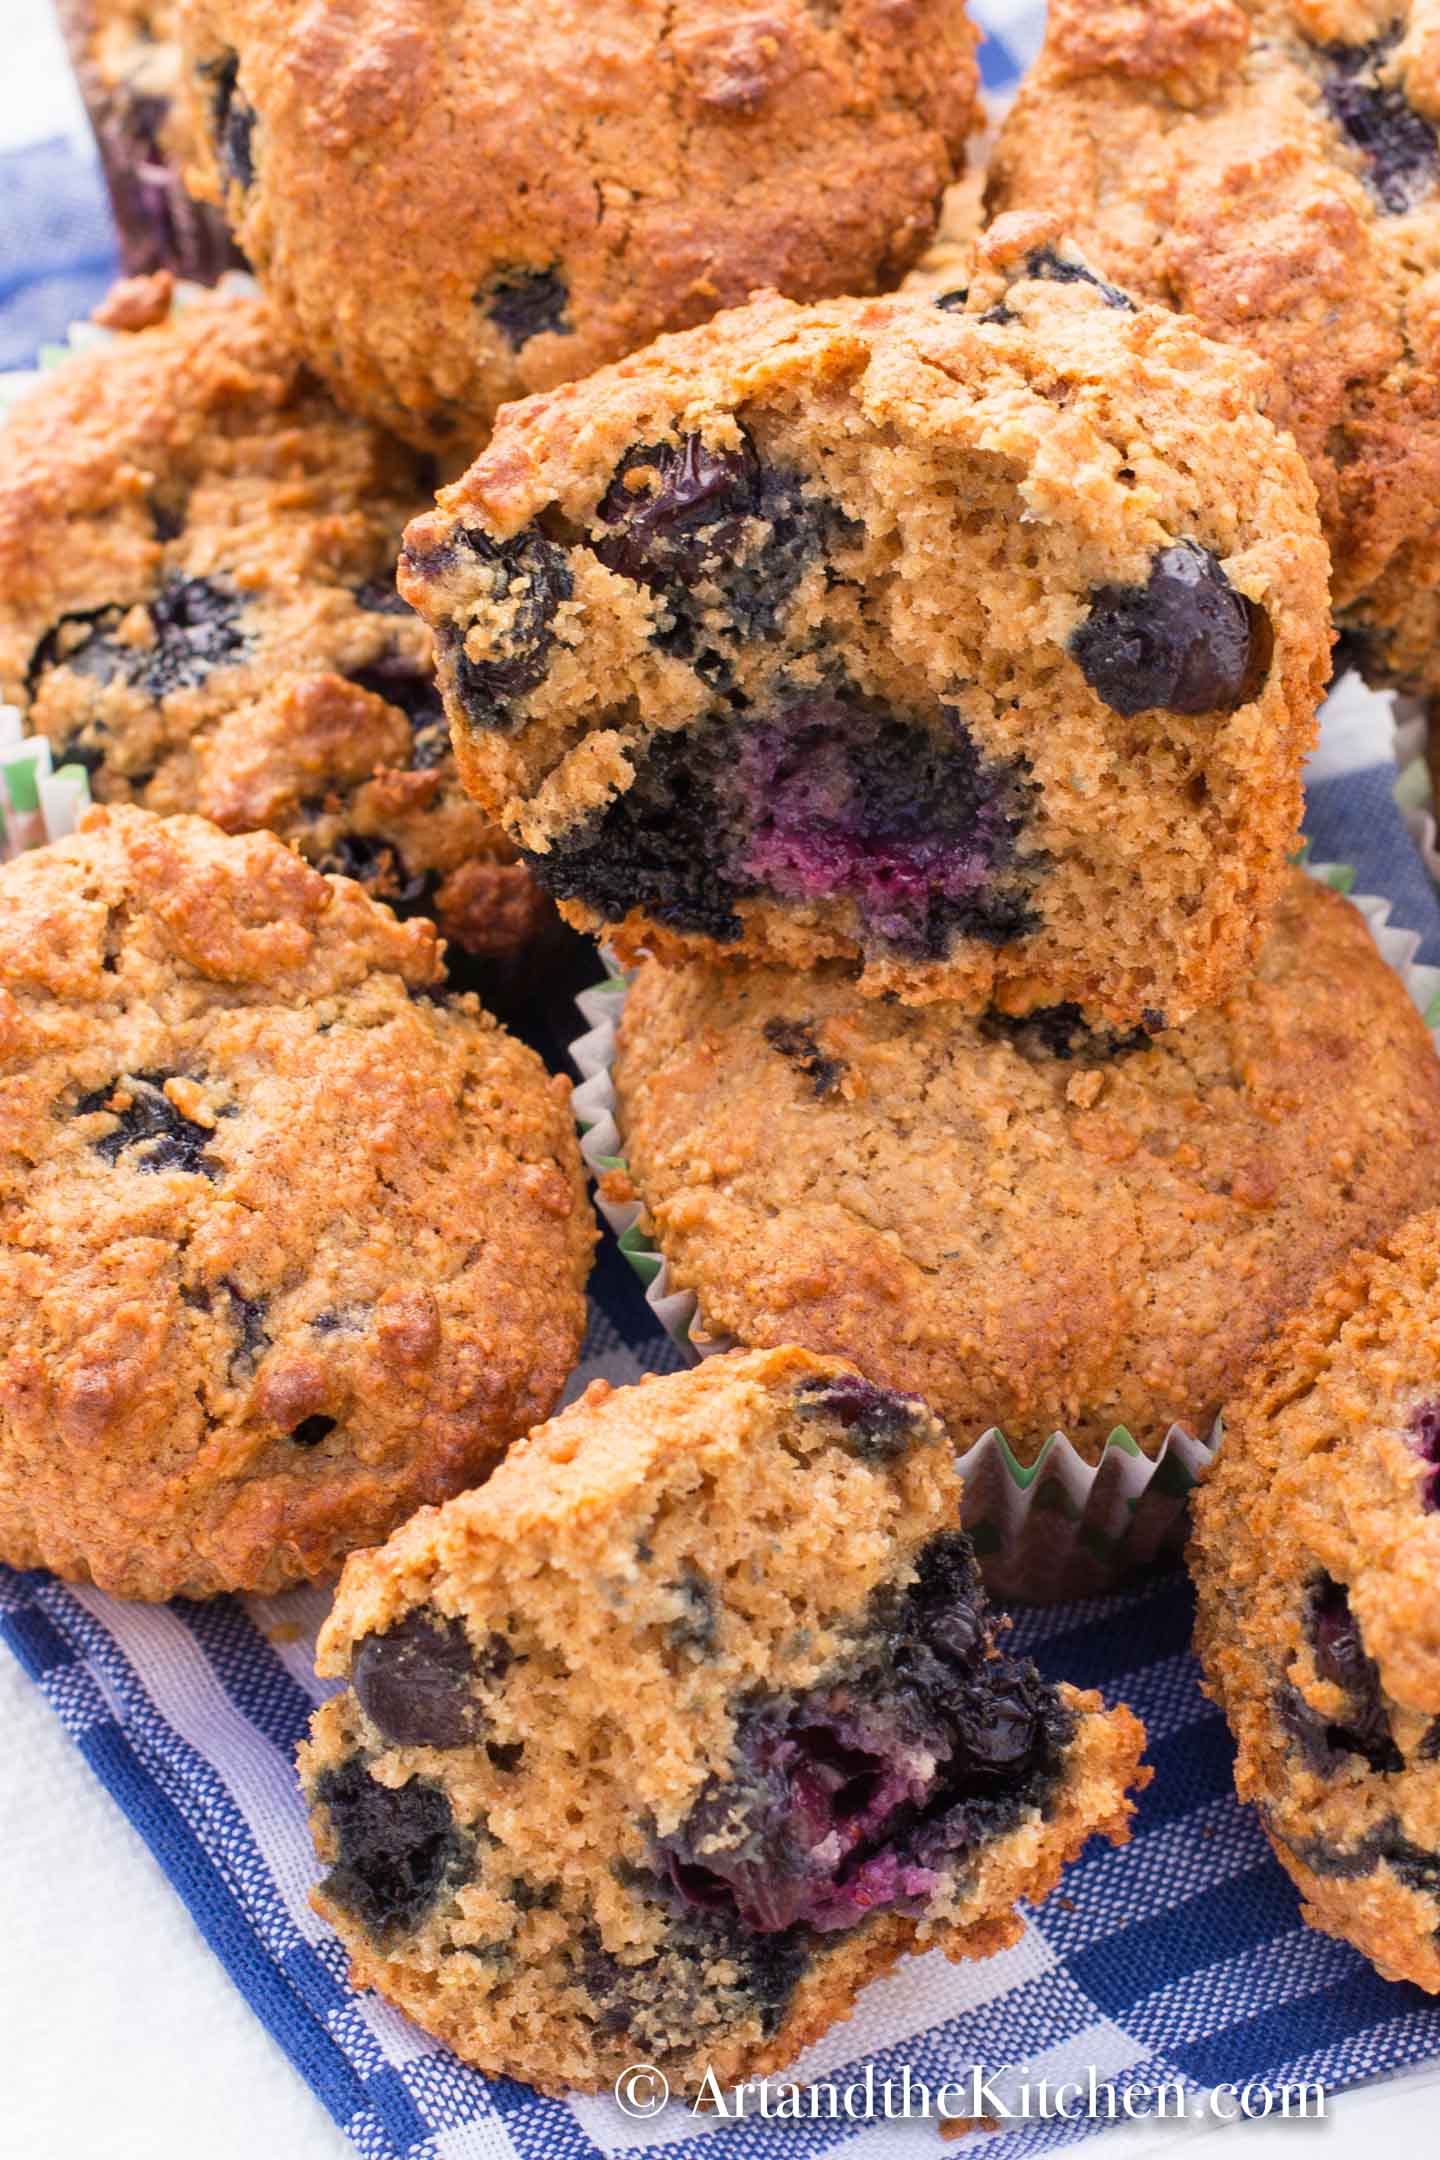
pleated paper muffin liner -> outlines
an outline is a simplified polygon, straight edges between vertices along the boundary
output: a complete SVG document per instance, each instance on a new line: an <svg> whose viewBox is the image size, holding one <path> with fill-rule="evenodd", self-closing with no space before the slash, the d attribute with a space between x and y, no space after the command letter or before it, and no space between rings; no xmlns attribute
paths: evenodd
<svg viewBox="0 0 1440 2160"><path fill-rule="evenodd" d="M1434 790L1426 757L1427 717L1421 701L1398 696L1395 700L1395 754L1399 775L1395 792L1408 831L1432 879L1440 885L1440 831L1437 827Z"/></svg>
<svg viewBox="0 0 1440 2160"><path fill-rule="evenodd" d="M963 1517L993 1591L1012 1601L1047 1603L1098 1594L1177 1548L1184 1537L1188 1496L1220 1442L1219 1424L1202 1439L1175 1424L1151 1447L1121 1426L1109 1434L1098 1463L1088 1463L1062 1431L1052 1433L1032 1463L1022 1465L999 1429L984 1431L959 1452L958 1464L965 1486ZM667 1258L642 1226L642 1205L608 1199L601 1183L605 1172L626 1169L612 1068L629 977L614 966L607 979L577 998L587 1029L569 1048L582 1079L573 1092L583 1154L597 1184L597 1204L644 1287L646 1300L660 1325L690 1361L734 1347L733 1340L706 1328L695 1293L678 1282ZM1388 899L1353 893L1353 873L1346 866L1306 864L1308 873L1348 896L1366 918L1383 958L1400 976L1440 1048L1440 969L1417 963L1417 934L1390 925Z"/></svg>

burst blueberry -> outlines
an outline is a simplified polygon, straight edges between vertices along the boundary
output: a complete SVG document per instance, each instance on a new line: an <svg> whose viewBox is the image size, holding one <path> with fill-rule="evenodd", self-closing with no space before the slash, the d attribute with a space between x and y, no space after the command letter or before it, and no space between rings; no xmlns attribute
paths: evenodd
<svg viewBox="0 0 1440 2160"><path fill-rule="evenodd" d="M111 1166L125 1159L127 1166L146 1175L175 1170L217 1181L224 1175L224 1163L210 1151L215 1136L213 1130L184 1116L164 1091L166 1082L175 1076L152 1072L124 1076L79 1098L74 1108L77 1116L107 1115L113 1122L89 1144Z"/></svg>
<svg viewBox="0 0 1440 2160"><path fill-rule="evenodd" d="M459 536L471 554L488 567L490 575L487 611L496 624L491 658L473 659L454 630L444 641L453 658L456 692L469 723L477 729L505 730L513 723L512 703L537 685L544 675L557 611L573 595L573 576L562 550L537 531L529 530L497 542L476 527Z"/></svg>
<svg viewBox="0 0 1440 2160"><path fill-rule="evenodd" d="M383 1785L372 1778L360 1757L353 1757L318 1778L315 1796L325 1812L339 1854L324 1883L325 1892L378 1938L415 1928L430 1910L447 1878L462 1867L469 1842L456 1828L449 1799L437 1785L415 1776L400 1786Z"/></svg>
<svg viewBox="0 0 1440 2160"><path fill-rule="evenodd" d="M476 295L477 306L502 333L512 351L518 351L541 334L571 335L574 329L567 312L569 297L568 288L556 265L541 269L513 266L498 271Z"/></svg>

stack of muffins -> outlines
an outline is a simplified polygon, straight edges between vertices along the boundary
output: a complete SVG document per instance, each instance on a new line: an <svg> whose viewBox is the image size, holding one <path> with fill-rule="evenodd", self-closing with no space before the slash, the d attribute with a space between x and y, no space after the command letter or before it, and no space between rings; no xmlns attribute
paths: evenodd
<svg viewBox="0 0 1440 2160"><path fill-rule="evenodd" d="M993 1428L1026 1467L1057 1431L1094 1462L1117 1429L1152 1457L1240 1395L1197 1540L1205 1650L1270 1832L1322 1921L1432 1987L1440 1866L1440 1618L1430 1588L1439 1315L1424 1208L1440 1202L1440 1062L1359 914L1289 864L1336 611L1373 677L1424 689L1433 651L1427 472L1440 189L1424 23L1366 0L1056 0L1046 55L996 147L986 229L902 292L975 121L974 33L956 0L777 0L762 17L689 1L92 1L68 16L137 270L102 312L109 335L23 402L0 475L0 689L101 803L79 832L0 873L0 1552L140 1598L285 1586L347 1563L320 1666L341 1681L302 1757L332 1918L357 1972L483 2069L594 2087L640 2056L686 2087L784 2064L907 1947L986 1953L1096 1829L1123 1839L1143 1736L1130 1713L1041 1680L995 1643L952 1461ZM552 1413L578 1355L592 1228L564 1092L451 975L442 944L544 973L546 895L633 970L612 1080L624 1160L605 1171L731 1354ZM235 250L259 278L175 308L171 270L208 276ZM1258 1524L1289 1486L1306 1560ZM1363 1398L1383 1357L1384 1433Z"/></svg>

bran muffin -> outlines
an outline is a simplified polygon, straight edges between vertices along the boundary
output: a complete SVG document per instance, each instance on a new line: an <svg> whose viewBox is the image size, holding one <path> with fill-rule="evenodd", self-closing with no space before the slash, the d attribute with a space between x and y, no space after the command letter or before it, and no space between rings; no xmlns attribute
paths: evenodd
<svg viewBox="0 0 1440 2160"><path fill-rule="evenodd" d="M959 0L769 0L760 9L718 9L707 0L500 0L192 0L187 10L187 88L201 156L197 184L226 206L234 230L282 316L346 404L428 448L474 453L500 403L575 377L771 284L803 299L894 284L926 244L975 115L975 33Z"/></svg>
<svg viewBox="0 0 1440 2160"><path fill-rule="evenodd" d="M1197 1644L1211 1689L1238 1742L1237 1789L1255 1807L1277 1856L1303 1892L1305 1920L1356 1945L1384 1975L1440 1992L1440 1310L1440 1212L1415 1217L1374 1252L1352 1257L1281 1333L1226 1416L1225 1445L1196 1503L1190 1559L1200 1599Z"/></svg>
<svg viewBox="0 0 1440 2160"><path fill-rule="evenodd" d="M182 65L177 22L179 0L57 0L57 11L95 138L111 199L125 272L134 276L165 270L206 285L214 284L227 268L244 266L220 209L193 196L184 178L195 157L179 92Z"/></svg>
<svg viewBox="0 0 1440 2160"><path fill-rule="evenodd" d="M353 876L400 909L430 911L453 943L475 953L505 953L525 944L543 918L543 903L512 847L459 786L433 671L430 635L394 590L394 559L401 529L433 484L425 459L339 411L253 296L226 290L171 315L162 278L120 288L107 318L144 324L68 360L19 403L0 433L0 700L18 705L61 762L83 763L98 801L205 815L228 831L273 828L321 869Z"/></svg>
<svg viewBox="0 0 1440 2160"><path fill-rule="evenodd" d="M1023 1009L1072 999L1116 1024L1175 1022L1222 993L1251 960L1298 821L1300 768L1330 659L1325 557L1304 465L1254 406L1256 364L1157 308L1138 310L1089 272L1044 221L1007 220L987 236L963 308L897 299L798 306L772 295L502 415L488 450L407 532L398 583L431 625L462 776L576 925L607 933L619 951L784 963L857 962L862 993Z"/></svg>
<svg viewBox="0 0 1440 2160"><path fill-rule="evenodd" d="M1256 973L1182 1028L1155 1034L1087 1029L1075 1008L1045 1009L1021 1021L864 1001L844 972L642 967L628 994L613 1075L626 1164L601 1180L610 1198L639 1200L677 1288L695 1291L705 1325L749 1345L795 1342L854 1358L877 1382L922 1394L963 1449L993 1425L1028 1462L1058 1428L1093 1462L1117 1425L1153 1453L1174 1422L1203 1439L1267 1336L1344 1254L1440 1199L1440 1060L1401 980L1379 955L1362 915L1337 895L1297 871L1289 873Z"/></svg>
<svg viewBox="0 0 1440 2160"><path fill-rule="evenodd" d="M1440 687L1440 50L1429 0L1051 0L1045 47L1002 130L989 175L992 210L1035 209L1059 215L1099 268L1140 299L1167 303L1274 364L1269 416L1293 431L1313 473L1334 561L1334 601L1348 651L1374 683L1431 692Z"/></svg>
<svg viewBox="0 0 1440 2160"><path fill-rule="evenodd" d="M580 1347L592 1226L564 1087L469 998L446 998L432 925L400 921L350 880L323 877L268 833L229 838L201 820L94 809L75 838L23 854L0 869L0 1558L145 1599L280 1587L328 1572L351 1548L383 1537L417 1507L476 1482L518 1434L552 1410Z"/></svg>
<svg viewBox="0 0 1440 2160"><path fill-rule="evenodd" d="M300 1760L326 1876L315 1901L345 1939L357 1984L375 1986L470 2063L553 2090L602 2088L640 2059L689 2092L710 2068L723 2085L779 2067L850 2008L860 1988L912 1947L983 1957L1019 1936L1015 1899L1041 1897L1094 1831L1124 1841L1144 1733L1129 1711L1048 1683L997 1644L969 1543L958 1527L959 1487L944 1430L919 1402L873 1387L847 1364L787 1349L737 1355L616 1392L603 1382L515 1450L485 1489L419 1515L379 1550L352 1559L320 1642L320 1671L349 1684L319 1710Z"/></svg>

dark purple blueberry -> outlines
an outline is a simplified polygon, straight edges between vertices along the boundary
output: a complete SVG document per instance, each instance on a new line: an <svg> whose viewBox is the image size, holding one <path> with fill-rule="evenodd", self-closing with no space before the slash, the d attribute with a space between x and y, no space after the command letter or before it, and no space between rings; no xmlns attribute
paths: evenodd
<svg viewBox="0 0 1440 2160"><path fill-rule="evenodd" d="M1393 1817L1366 1834L1351 1848L1338 1848L1320 1840L1300 1842L1282 1839L1295 1858L1312 1872L1331 1879L1354 1880L1373 1874L1379 1865L1388 1865L1405 1885L1432 1897L1440 1896L1440 1855L1417 1845L1406 1836L1399 1821Z"/></svg>
<svg viewBox="0 0 1440 2160"><path fill-rule="evenodd" d="M1277 1694L1275 1711L1316 1774L1330 1775L1344 1756L1359 1756L1378 1774L1393 1774L1404 1768L1403 1758L1392 1737L1377 1668L1365 1650L1359 1625L1352 1612L1346 1587L1323 1573L1311 1584L1304 1621L1318 1678L1339 1688L1347 1698L1346 1714L1342 1720L1326 1721L1290 1683L1283 1683Z"/></svg>
<svg viewBox="0 0 1440 2160"><path fill-rule="evenodd" d="M1053 1006L1038 1008L1025 1015L1011 1015L992 1010L981 1018L981 1032L992 1040L1008 1039L1027 1060L1058 1059L1096 1068L1118 1058L1151 1048L1152 1034L1163 1029L1163 1015L1150 1015L1156 1026L1143 1025L1122 1034L1089 1025L1080 1006L1070 1002Z"/></svg>
<svg viewBox="0 0 1440 2160"><path fill-rule="evenodd" d="M366 612L403 617L410 616L413 612L392 581L369 580L354 589L354 597L358 606Z"/></svg>
<svg viewBox="0 0 1440 2160"><path fill-rule="evenodd" d="M336 1429L337 1419L323 1414L314 1414L304 1419L296 1426L290 1429L286 1436L292 1444L305 1451L318 1446Z"/></svg>
<svg viewBox="0 0 1440 2160"><path fill-rule="evenodd" d="M843 1061L821 1053L810 1022L791 1021L775 1016L765 1021L762 1032L769 1046L795 1066L811 1083L814 1095L822 1100L835 1092L845 1069Z"/></svg>
<svg viewBox="0 0 1440 2160"><path fill-rule="evenodd" d="M947 1871L1048 1798L1074 1721L1030 1664L995 1651L970 1542L956 1531L936 1538L921 1552L909 1590L879 1592L849 1656L832 1675L804 1695L753 1695L740 1706L732 1757L725 1773L708 1779L679 1833L658 1842L657 1855L680 1907L732 1919L751 1932L782 1935L798 1927L827 1933L855 1926L875 1911L923 1911Z"/></svg>
<svg viewBox="0 0 1440 2160"><path fill-rule="evenodd" d="M1420 1404L1412 1413L1407 1427L1411 1446L1428 1468L1419 1483L1422 1508L1428 1513L1440 1506L1440 1398Z"/></svg>
<svg viewBox="0 0 1440 2160"><path fill-rule="evenodd" d="M252 1379L260 1361L272 1343L265 1326L269 1301L246 1298L228 1277L218 1285L218 1292L226 1301L225 1310L238 1340L227 1362L227 1377L231 1385L244 1385ZM181 1290L182 1301L189 1307L209 1314L214 1311L215 1297L207 1287L201 1285Z"/></svg>
<svg viewBox="0 0 1440 2160"><path fill-rule="evenodd" d="M365 1712L387 1741L397 1746L451 1749L471 1744L480 1737L484 1716L471 1688L476 1669L464 1623L420 1606L387 1632L364 1637L352 1660L351 1684Z"/></svg>
<svg viewBox="0 0 1440 2160"><path fill-rule="evenodd" d="M255 175L254 136L258 115L238 88L239 59L235 52L227 51L218 61L202 70L210 78L212 130L219 160L224 171L244 191L253 185Z"/></svg>
<svg viewBox="0 0 1440 2160"><path fill-rule="evenodd" d="M795 695L745 727L722 779L734 831L731 874L740 887L795 902L848 901L855 906L867 939L917 957L943 959L957 935L1002 944L1036 927L1029 895L1015 879L996 875L1012 866L1031 790L1022 761L986 762L955 714L942 713L943 732L910 721L843 688L834 694Z"/></svg>
<svg viewBox="0 0 1440 2160"><path fill-rule="evenodd" d="M177 689L199 686L214 668L241 657L247 644L240 623L244 602L238 594L209 580L170 578L147 604L152 626L152 641L140 647L121 640L116 634L127 609L120 605L63 618L38 644L29 671L32 685L51 668L60 667L105 685L120 679L161 700ZM77 639L72 633L84 624L85 634Z"/></svg>
<svg viewBox="0 0 1440 2160"><path fill-rule="evenodd" d="M679 1578L667 1586L679 1601L682 1610L666 1631L671 1647L699 1657L707 1656L714 1647L717 1623L714 1591L706 1577L688 1561Z"/></svg>
<svg viewBox="0 0 1440 2160"><path fill-rule="evenodd" d="M1096 289L1112 309L1135 312L1135 303L1129 295L1094 272L1085 263L1064 259L1050 246L1034 250L1026 259L1026 272L1031 279L1060 283L1085 283Z"/></svg>
<svg viewBox="0 0 1440 2160"><path fill-rule="evenodd" d="M689 582L719 573L746 542L749 522L759 517L760 459L747 435L736 450L712 451L693 433L673 442L639 447L625 454L595 512L606 531L595 541L595 552L609 569L655 590L678 576Z"/></svg>
<svg viewBox="0 0 1440 2160"><path fill-rule="evenodd" d="M396 1788L373 1781L360 1757L353 1757L320 1775L315 1788L316 1800L326 1812L339 1855L323 1884L326 1894L378 1938L415 1929L429 1911L447 1880L458 1874L467 1857L471 1842L457 1830L448 1798L437 1785L417 1777Z"/></svg>
<svg viewBox="0 0 1440 2160"><path fill-rule="evenodd" d="M923 1427L924 1406L918 1398L882 1388L857 1375L839 1375L832 1378L814 1377L801 1382L796 1390L800 1410L804 1416L822 1418L839 1426L850 1451L862 1459L884 1462L897 1459L913 1444Z"/></svg>
<svg viewBox="0 0 1440 2160"><path fill-rule="evenodd" d="M182 175L171 162L164 140L172 106L166 97L112 86L103 107L90 113L112 202L125 272L131 276L168 268L181 277L212 286L226 269L245 266L217 209L196 201L185 188Z"/></svg>
<svg viewBox="0 0 1440 2160"><path fill-rule="evenodd" d="M712 642L718 633L759 640L773 634L807 566L854 529L833 501L806 488L799 471L765 465L749 436L742 433L738 448L711 451L697 434L633 450L621 461L595 513L602 530L593 541L595 553L609 568L658 594L666 611L655 636L665 649L691 657L708 680L725 673L728 662Z"/></svg>
<svg viewBox="0 0 1440 2160"><path fill-rule="evenodd" d="M513 351L519 351L534 338L542 334L573 335L573 325L567 315L569 290L557 264L543 269L511 265L497 272L475 295L476 304L502 334Z"/></svg>
<svg viewBox="0 0 1440 2160"><path fill-rule="evenodd" d="M76 1116L104 1114L114 1120L109 1129L89 1144L112 1167L126 1156L129 1169L152 1175L174 1169L218 1181L225 1175L223 1162L208 1151L214 1139L214 1131L183 1116L163 1090L166 1080L174 1076L159 1072L123 1076L81 1097L74 1107ZM123 1109L110 1107L118 1089L129 1098Z"/></svg>
<svg viewBox="0 0 1440 2160"><path fill-rule="evenodd" d="M1332 70L1324 86L1325 105L1333 120L1365 160L1367 185L1384 211L1393 215L1405 214L1431 194L1440 178L1440 140L1432 123L1410 105L1397 84L1383 80L1383 70L1403 34L1399 25L1369 46L1331 45L1323 48Z"/></svg>
<svg viewBox="0 0 1440 2160"><path fill-rule="evenodd" d="M410 870L396 846L380 837L343 831L329 848L315 858L315 866L325 874L352 878L404 918L426 912L436 882L432 872Z"/></svg>
<svg viewBox="0 0 1440 2160"><path fill-rule="evenodd" d="M433 770L439 766L450 752L450 739L441 694L432 669L418 665L405 654L393 654L349 674L346 679L403 712L410 724L412 736L411 770Z"/></svg>
<svg viewBox="0 0 1440 2160"><path fill-rule="evenodd" d="M465 530L457 537L491 572L487 610L495 615L500 655L483 661L473 660L463 649L463 633L452 627L441 634L441 646L452 655L456 694L469 723L474 729L504 731L515 723L510 704L534 688L544 677L557 609L573 595L573 576L563 551L533 528L500 542L475 528Z"/></svg>
<svg viewBox="0 0 1440 2160"><path fill-rule="evenodd" d="M669 731L653 736L637 760L634 782L599 814L559 836L543 854L527 852L524 859L541 884L556 898L581 900L607 921L618 922L637 905L674 930L697 932L720 943L733 942L742 932L735 905L743 890L724 865L725 824L715 793L720 764L734 755L734 739L722 726L688 735Z"/></svg>
<svg viewBox="0 0 1440 2160"><path fill-rule="evenodd" d="M1273 652L1273 633L1265 611L1232 587L1215 555L1187 540L1157 555L1145 587L1102 587L1093 594L1090 612L1071 637L1070 650L1090 686L1115 711L1128 718L1155 709L1193 716L1233 712L1256 697L1266 680Z"/></svg>
<svg viewBox="0 0 1440 2160"><path fill-rule="evenodd" d="M958 287L935 296L933 305L939 310L949 312L962 312L967 304L969 296L968 287Z"/></svg>
<svg viewBox="0 0 1440 2160"><path fill-rule="evenodd" d="M485 1752L492 1765L502 1773L509 1774L519 1768L524 1756L524 1741L505 1742L485 1741Z"/></svg>

